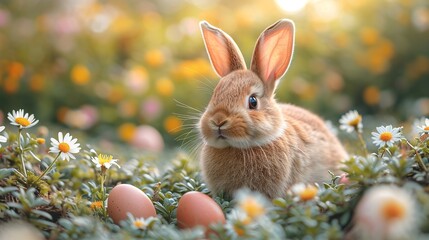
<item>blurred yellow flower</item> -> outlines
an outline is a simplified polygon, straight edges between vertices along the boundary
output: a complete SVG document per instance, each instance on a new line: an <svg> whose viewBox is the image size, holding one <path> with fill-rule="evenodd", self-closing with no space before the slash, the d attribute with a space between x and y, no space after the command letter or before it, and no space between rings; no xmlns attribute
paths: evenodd
<svg viewBox="0 0 429 240"><path fill-rule="evenodd" d="M363 7L368 4L368 0L362 0L358 1L354 0L344 0L342 1L338 1L343 4L343 6L345 9L356 10Z"/></svg>
<svg viewBox="0 0 429 240"><path fill-rule="evenodd" d="M91 2L88 4L83 4L84 8L83 8L81 13L88 16L89 17L91 17L99 13L103 10L103 4L96 2Z"/></svg>
<svg viewBox="0 0 429 240"><path fill-rule="evenodd" d="M24 65L18 62L11 62L8 67L9 77L10 78L17 79L21 78L24 73L25 67L24 69Z"/></svg>
<svg viewBox="0 0 429 240"><path fill-rule="evenodd" d="M187 60L180 62L173 71L172 74L177 79L182 80L193 81L202 78L212 78L216 77L216 76L210 64L207 60L200 58L196 58L198 59Z"/></svg>
<svg viewBox="0 0 429 240"><path fill-rule="evenodd" d="M117 103L121 100L123 99L125 94L123 89L118 86L117 87L113 87L110 92L108 96L107 95L107 100L111 103Z"/></svg>
<svg viewBox="0 0 429 240"><path fill-rule="evenodd" d="M64 122L66 118L67 112L70 110L66 107L60 107L57 111L56 116L59 122L64 123Z"/></svg>
<svg viewBox="0 0 429 240"><path fill-rule="evenodd" d="M228 218L228 222L226 227L230 229L234 232L239 236L244 236L246 232L246 227L252 223L252 219L244 212L238 209L233 209L229 214L227 217Z"/></svg>
<svg viewBox="0 0 429 240"><path fill-rule="evenodd" d="M140 21L141 26L145 29L156 29L159 24L162 23L163 17L158 12L154 11L149 11L142 15L141 22Z"/></svg>
<svg viewBox="0 0 429 240"><path fill-rule="evenodd" d="M245 230L242 226L236 225L234 225L233 228L235 232L238 236L244 236L245 234Z"/></svg>
<svg viewBox="0 0 429 240"><path fill-rule="evenodd" d="M294 194L299 198L296 198L302 201L308 201L316 198L318 193L318 188L312 185L307 185L303 183L300 183L293 185L291 189Z"/></svg>
<svg viewBox="0 0 429 240"><path fill-rule="evenodd" d="M164 127L168 133L174 134L180 131L181 131L182 127L182 120L175 116L168 116L164 121Z"/></svg>
<svg viewBox="0 0 429 240"><path fill-rule="evenodd" d="M265 214L266 210L264 205L255 198L250 196L249 196L246 198L241 200L241 201L239 204L240 208L252 219L254 219L260 216Z"/></svg>
<svg viewBox="0 0 429 240"><path fill-rule="evenodd" d="M416 70L422 72L420 73L425 73L429 72L429 58L426 56L419 56L415 61Z"/></svg>
<svg viewBox="0 0 429 240"><path fill-rule="evenodd" d="M372 45L376 44L379 40L380 39L379 32L375 29L370 27L366 27L360 30L360 38L363 43L367 45Z"/></svg>
<svg viewBox="0 0 429 240"><path fill-rule="evenodd" d="M125 123L121 125L120 126L118 130L118 134L120 138L121 139L127 142L130 142L133 138L136 130L136 126L134 124L130 123Z"/></svg>
<svg viewBox="0 0 429 240"><path fill-rule="evenodd" d="M121 117L125 117L126 118L135 116L137 112L137 109L138 107L136 102L132 100L127 100L120 102L118 106L118 110L120 114Z"/></svg>
<svg viewBox="0 0 429 240"><path fill-rule="evenodd" d="M429 58L425 56L419 56L407 66L406 71L407 75L410 80L414 80L425 74L429 72Z"/></svg>
<svg viewBox="0 0 429 240"><path fill-rule="evenodd" d="M411 3L415 2L412 0L400 0L399 2L404 6L410 6L411 4Z"/></svg>
<svg viewBox="0 0 429 240"><path fill-rule="evenodd" d="M103 205L102 201L94 201L96 202L91 202L90 207L90 208L94 210L96 209L100 209L104 206Z"/></svg>
<svg viewBox="0 0 429 240"><path fill-rule="evenodd" d="M14 78L9 77L5 79L3 90L7 93L10 94L16 93L18 91L19 87L19 79L16 79Z"/></svg>
<svg viewBox="0 0 429 240"><path fill-rule="evenodd" d="M174 90L174 85L172 81L170 79L166 78L160 78L162 79L158 79L156 83L156 89L159 94L163 96L170 96L173 94Z"/></svg>
<svg viewBox="0 0 429 240"><path fill-rule="evenodd" d="M115 17L111 24L109 29L114 33L119 33L117 34L129 32L136 28L134 26L134 20L129 17L125 15L120 15L116 17Z"/></svg>
<svg viewBox="0 0 429 240"><path fill-rule="evenodd" d="M29 88L30 86L31 91L35 92L39 92L43 90L44 90L45 84L45 79L42 75L38 74L34 74L30 79L29 84Z"/></svg>
<svg viewBox="0 0 429 240"><path fill-rule="evenodd" d="M296 38L295 37L296 44L297 46L308 47L312 47L316 44L318 40L313 32L307 31L302 31L300 34L298 31Z"/></svg>
<svg viewBox="0 0 429 240"><path fill-rule="evenodd" d="M395 50L392 42L386 39L380 39L376 45L372 46L367 50L363 52L357 56L357 63L366 68L373 73L380 74L388 70L390 60L394 55Z"/></svg>
<svg viewBox="0 0 429 240"><path fill-rule="evenodd" d="M367 63L366 65L367 69L376 74L380 74L386 71L387 69L387 63L386 59L382 56L377 54L378 53L372 52L374 53L370 53L368 60L367 58Z"/></svg>
<svg viewBox="0 0 429 240"><path fill-rule="evenodd" d="M324 83L328 88L329 90L334 92L336 91L340 91L343 89L344 85L344 81L343 77L339 72L333 71L328 71L324 77Z"/></svg>
<svg viewBox="0 0 429 240"><path fill-rule="evenodd" d="M157 49L152 49L154 50L150 50L145 54L144 58L147 64L151 66L152 67L158 67L162 65L165 61L165 58L163 52Z"/></svg>
<svg viewBox="0 0 429 240"><path fill-rule="evenodd" d="M24 65L18 62L10 62L7 66L7 70L8 74L5 80L3 89L6 93L11 94L12 94L18 91L19 87L19 82L24 73L25 70Z"/></svg>
<svg viewBox="0 0 429 240"><path fill-rule="evenodd" d="M254 21L254 19L251 13L248 9L245 9L241 8L243 9L238 9L235 14L235 22L236 22L238 27L242 28L246 28L251 26Z"/></svg>
<svg viewBox="0 0 429 240"><path fill-rule="evenodd" d="M310 101L315 99L318 89L315 85L309 84L308 84L299 95L301 98L301 99Z"/></svg>
<svg viewBox="0 0 429 240"><path fill-rule="evenodd" d="M313 199L317 194L318 191L316 187L312 186L307 187L303 192L301 192L300 196L301 200L306 201Z"/></svg>
<svg viewBox="0 0 429 240"><path fill-rule="evenodd" d="M73 67L71 71L71 78L73 82L77 85L83 85L87 84L90 80L91 76L91 74L89 70L86 66L79 64Z"/></svg>
<svg viewBox="0 0 429 240"><path fill-rule="evenodd" d="M364 102L369 105L374 105L379 103L380 99L380 92L378 88L374 86L369 86L364 90L363 95Z"/></svg>
<svg viewBox="0 0 429 240"><path fill-rule="evenodd" d="M376 49L375 50L377 53L378 54L382 56L387 59L389 59L393 57L395 49L393 44L390 40L384 39L380 41Z"/></svg>
<svg viewBox="0 0 429 240"><path fill-rule="evenodd" d="M39 145L41 145L45 144L45 139L43 138L37 138L36 141Z"/></svg>
<svg viewBox="0 0 429 240"><path fill-rule="evenodd" d="M337 46L341 48L343 48L347 47L350 41L349 36L345 33L339 33L334 36L334 40Z"/></svg>

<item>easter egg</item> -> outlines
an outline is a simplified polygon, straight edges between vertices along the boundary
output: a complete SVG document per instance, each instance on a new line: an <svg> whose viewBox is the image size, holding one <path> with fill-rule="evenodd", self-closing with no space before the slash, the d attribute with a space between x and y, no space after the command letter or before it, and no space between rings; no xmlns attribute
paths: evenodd
<svg viewBox="0 0 429 240"><path fill-rule="evenodd" d="M225 216L222 210L218 204L211 198L207 195L200 192L193 191L187 193L183 195L179 201L177 209L177 223L179 228L183 229L192 228L198 226L203 226L207 231L209 225L217 223L225 223Z"/></svg>
<svg viewBox="0 0 429 240"><path fill-rule="evenodd" d="M142 191L136 187L128 184L121 184L114 187L111 191L108 197L108 209L107 207L108 214L113 220L118 225L120 221L128 219L127 213L131 214L137 218L141 218L156 217L156 212L153 204L146 194Z"/></svg>
<svg viewBox="0 0 429 240"><path fill-rule="evenodd" d="M153 127L147 125L143 125L136 128L131 144L136 147L147 151L153 152L157 152L157 153L162 151L164 147L164 142L162 137L160 133Z"/></svg>

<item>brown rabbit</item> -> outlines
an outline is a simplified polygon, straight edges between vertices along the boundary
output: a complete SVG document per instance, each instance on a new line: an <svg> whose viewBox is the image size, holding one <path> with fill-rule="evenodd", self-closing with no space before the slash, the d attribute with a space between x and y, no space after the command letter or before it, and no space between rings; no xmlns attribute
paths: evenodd
<svg viewBox="0 0 429 240"><path fill-rule="evenodd" d="M328 169L337 173L339 163L347 157L347 153L337 139L328 129L321 118L310 112L294 105L277 103L274 97L277 84L290 65L294 44L294 24L291 20L282 19L262 32L255 47L250 70L247 70L242 54L230 36L204 21L200 23L204 42L214 70L221 78L204 113L199 122L199 128L203 143L200 160L203 177L212 193L231 195L240 188L246 188L263 193L270 198L282 197L293 184L300 182L311 183L329 180Z"/></svg>

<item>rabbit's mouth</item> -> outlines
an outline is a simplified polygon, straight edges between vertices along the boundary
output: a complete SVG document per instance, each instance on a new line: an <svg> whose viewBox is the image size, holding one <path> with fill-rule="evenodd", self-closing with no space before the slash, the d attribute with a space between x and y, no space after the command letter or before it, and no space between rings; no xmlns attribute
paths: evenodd
<svg viewBox="0 0 429 240"><path fill-rule="evenodd" d="M222 140L226 139L226 135L225 137L222 131L221 127L218 127L217 134L217 136L218 134L217 139L224 139Z"/></svg>
<svg viewBox="0 0 429 240"><path fill-rule="evenodd" d="M228 139L223 135L219 135L218 134L217 139L222 139L223 140Z"/></svg>

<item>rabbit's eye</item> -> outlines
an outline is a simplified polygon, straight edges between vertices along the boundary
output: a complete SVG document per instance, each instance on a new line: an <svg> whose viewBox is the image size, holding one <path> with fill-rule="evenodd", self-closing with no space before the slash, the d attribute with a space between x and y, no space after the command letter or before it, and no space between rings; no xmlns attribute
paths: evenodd
<svg viewBox="0 0 429 240"><path fill-rule="evenodd" d="M252 95L253 96L250 96L248 100L249 108L250 109L256 109L257 107L257 99L256 97Z"/></svg>

